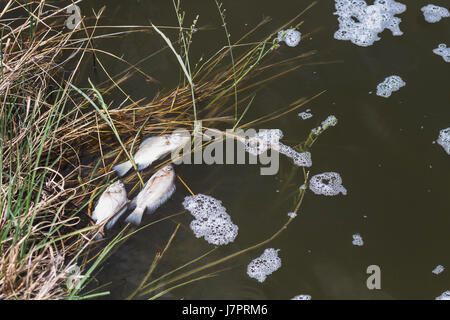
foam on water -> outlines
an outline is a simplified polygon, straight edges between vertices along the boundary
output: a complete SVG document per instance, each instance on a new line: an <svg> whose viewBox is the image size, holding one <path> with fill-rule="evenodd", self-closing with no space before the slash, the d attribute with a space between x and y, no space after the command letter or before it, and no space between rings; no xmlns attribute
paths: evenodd
<svg viewBox="0 0 450 320"><path fill-rule="evenodd" d="M310 295L306 295L303 294L299 295L298 295L290 299L293 300L310 300L312 299Z"/></svg>
<svg viewBox="0 0 450 320"><path fill-rule="evenodd" d="M377 95L383 97L387 98L391 96L392 93L399 90L400 88L405 86L406 84L402 79L401 77L396 75L391 75L393 76L386 77L384 81L377 86Z"/></svg>
<svg viewBox="0 0 450 320"><path fill-rule="evenodd" d="M363 246L364 244L363 240L360 234L355 234L352 236L353 238L352 244L356 246Z"/></svg>
<svg viewBox="0 0 450 320"><path fill-rule="evenodd" d="M436 297L435 300L450 300L450 290L446 290L448 291L443 292L440 296Z"/></svg>
<svg viewBox="0 0 450 320"><path fill-rule="evenodd" d="M288 215L289 217L293 218L297 217L297 214L293 212L289 212Z"/></svg>
<svg viewBox="0 0 450 320"><path fill-rule="evenodd" d="M298 166L308 167L312 166L311 156L310 152L298 152L292 148L278 141L283 137L282 131L278 129L266 129L262 130L254 136L249 138L245 143L245 150L250 153L256 156L261 154L265 152L269 149L273 149L286 156L292 159L294 163Z"/></svg>
<svg viewBox="0 0 450 320"><path fill-rule="evenodd" d="M442 146L447 153L448 154L450 155L450 126L449 128L443 129L440 132L439 136L437 140L437 143Z"/></svg>
<svg viewBox="0 0 450 320"><path fill-rule="evenodd" d="M338 15L339 30L334 33L334 38L338 40L348 40L357 45L365 47L373 45L374 42L380 40L379 34L386 29L390 29L394 36L399 36L403 34L399 27L401 19L394 16L403 13L406 9L406 5L392 0L376 0L373 5L367 5L366 1L362 0L335 0L335 4L336 12L333 14Z"/></svg>
<svg viewBox="0 0 450 320"><path fill-rule="evenodd" d="M423 13L425 20L430 23L434 23L438 22L443 18L450 17L450 13L446 8L438 6L431 4L428 5L423 7L422 6L421 10Z"/></svg>
<svg viewBox="0 0 450 320"><path fill-rule="evenodd" d="M301 38L301 33L298 31L294 29L289 29L285 30L282 30L278 32L277 39L279 42L284 41L289 47L293 47L297 46L300 42Z"/></svg>
<svg viewBox="0 0 450 320"><path fill-rule="evenodd" d="M336 126L338 121L338 119L333 115L329 115L321 124L321 125L311 130L311 133L318 136L320 134L324 131L328 129L329 127Z"/></svg>
<svg viewBox="0 0 450 320"><path fill-rule="evenodd" d="M450 62L450 47L447 47L446 44L442 43L435 49L433 49L433 53L442 57L446 62Z"/></svg>
<svg viewBox="0 0 450 320"><path fill-rule="evenodd" d="M309 182L309 186L310 190L319 195L332 196L339 195L337 194L341 193L346 196L347 190L342 185L342 180L339 174L335 172L327 172L315 175L311 178Z"/></svg>
<svg viewBox="0 0 450 320"><path fill-rule="evenodd" d="M298 152L292 148L281 143L280 142L280 147L278 151L283 154L292 159L294 163L298 166L305 167L311 167L312 165L311 153L306 151L307 152Z"/></svg>
<svg viewBox="0 0 450 320"><path fill-rule="evenodd" d="M198 195L185 197L183 204L184 208L190 212L195 218L191 223L190 227L197 238L203 237L209 243L217 245L224 245L234 241L238 233L238 226L233 223L221 201L209 196L201 194L196 194Z"/></svg>
<svg viewBox="0 0 450 320"><path fill-rule="evenodd" d="M322 130L326 130L328 127L332 126L336 126L338 121L337 118L333 115L329 115L322 123L321 122Z"/></svg>
<svg viewBox="0 0 450 320"><path fill-rule="evenodd" d="M310 119L309 118L313 117L312 113L309 112L312 110L308 109L305 111L301 112L297 115L302 118L302 120Z"/></svg>
<svg viewBox="0 0 450 320"><path fill-rule="evenodd" d="M267 248L261 256L251 261L247 268L247 273L249 277L254 278L260 282L264 282L267 276L271 274L277 270L281 267L281 260L278 256L279 249Z"/></svg>
<svg viewBox="0 0 450 320"><path fill-rule="evenodd" d="M246 151L256 156L261 154L265 152L271 148L278 150L279 148L279 141L283 136L282 130L277 129L265 129L260 131L254 136L249 138L245 143L245 147Z"/></svg>
<svg viewBox="0 0 450 320"><path fill-rule="evenodd" d="M433 270L432 273L437 275L441 273L445 270L444 266L440 265L436 266Z"/></svg>

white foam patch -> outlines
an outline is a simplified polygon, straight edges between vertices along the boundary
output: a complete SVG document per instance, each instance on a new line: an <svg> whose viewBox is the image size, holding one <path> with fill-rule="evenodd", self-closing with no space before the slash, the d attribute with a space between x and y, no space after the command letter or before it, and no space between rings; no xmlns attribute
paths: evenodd
<svg viewBox="0 0 450 320"><path fill-rule="evenodd" d="M435 49L433 49L433 53L442 57L446 62L450 62L450 47L447 47L446 44L442 43L438 45L439 46Z"/></svg>
<svg viewBox="0 0 450 320"><path fill-rule="evenodd" d="M250 277L255 279L262 283L267 279L265 278L281 267L281 260L278 256L279 249L267 248L261 256L251 261L247 268L247 273Z"/></svg>
<svg viewBox="0 0 450 320"><path fill-rule="evenodd" d="M394 36L399 36L403 34L399 27L401 19L394 16L403 13L406 9L406 5L392 0L376 0L373 5L367 5L366 1L362 0L335 0L335 7L337 11L333 14L338 15L339 30L334 33L334 38L338 40L347 40L359 46L367 47L373 45L374 42L380 40L379 34L386 29L390 29Z"/></svg>
<svg viewBox="0 0 450 320"><path fill-rule="evenodd" d="M332 196L339 195L337 194L341 193L346 196L347 190L342 185L342 180L339 174L335 172L327 172L315 175L311 178L309 182L309 186L310 190L319 195Z"/></svg>
<svg viewBox="0 0 450 320"><path fill-rule="evenodd" d="M301 38L301 34L299 31L292 29L288 29L286 30L282 30L278 32L277 39L279 42L284 41L289 47L293 47L297 46L300 42Z"/></svg>
<svg viewBox="0 0 450 320"><path fill-rule="evenodd" d="M280 142L280 147L278 151L288 157L292 159L294 163L298 166L305 167L311 167L312 165L311 153L309 152L298 152L292 148L281 143Z"/></svg>
<svg viewBox="0 0 450 320"><path fill-rule="evenodd" d="M322 123L321 122L322 130L326 130L328 127L332 126L336 126L338 121L337 118L333 115L329 115Z"/></svg>
<svg viewBox="0 0 450 320"><path fill-rule="evenodd" d="M440 296L436 297L435 300L450 300L450 290L446 290L448 291L443 292Z"/></svg>
<svg viewBox="0 0 450 320"><path fill-rule="evenodd" d="M305 111L301 112L298 114L301 119L304 120L308 119L313 117L313 115L310 111L312 110L308 109Z"/></svg>
<svg viewBox="0 0 450 320"><path fill-rule="evenodd" d="M433 270L432 273L437 275L441 273L445 270L444 266L440 265L436 266Z"/></svg>
<svg viewBox="0 0 450 320"><path fill-rule="evenodd" d="M279 141L283 136L282 130L277 129L265 129L260 131L254 136L249 138L245 143L245 147L246 151L256 156L261 154L265 152L271 148L278 150L280 145Z"/></svg>
<svg viewBox="0 0 450 320"><path fill-rule="evenodd" d="M352 236L353 238L352 244L356 246L363 246L364 244L363 240L360 234L355 234Z"/></svg>
<svg viewBox="0 0 450 320"><path fill-rule="evenodd" d="M425 20L430 23L434 23L438 22L443 18L450 17L450 13L446 8L438 6L431 4L428 5L423 7L422 6L421 10L423 13Z"/></svg>
<svg viewBox="0 0 450 320"><path fill-rule="evenodd" d="M190 227L197 238L203 237L209 243L217 245L225 245L234 241L238 233L238 226L233 223L225 208L222 205L221 201L209 196L201 194L196 194L198 195L185 197L183 204L184 208L190 212L195 218L191 223Z"/></svg>
<svg viewBox="0 0 450 320"><path fill-rule="evenodd" d="M393 76L386 77L384 81L377 86L377 95L383 97L387 98L390 97L393 92L397 91L401 88L405 86L406 84L401 77L396 75L391 75Z"/></svg>
<svg viewBox="0 0 450 320"><path fill-rule="evenodd" d="M310 295L306 295L303 294L299 295L298 295L290 299L293 300L310 300L312 299Z"/></svg>
<svg viewBox="0 0 450 320"><path fill-rule="evenodd" d="M297 217L297 214L293 212L289 212L288 215L290 218L294 218Z"/></svg>
<svg viewBox="0 0 450 320"><path fill-rule="evenodd" d="M338 119L333 115L329 115L321 124L321 125L311 130L311 133L318 136L320 134L324 131L333 126L336 126L338 122Z"/></svg>
<svg viewBox="0 0 450 320"><path fill-rule="evenodd" d="M261 154L265 152L269 149L273 149L286 156L292 159L297 166L308 167L312 166L311 153L309 152L298 152L292 148L278 141L283 137L282 131L278 129L264 129L266 130L261 130L254 136L249 138L245 142L245 150L251 154L256 156Z"/></svg>
<svg viewBox="0 0 450 320"><path fill-rule="evenodd" d="M442 146L447 153L448 154L450 155L450 126L449 128L443 129L440 132L439 136L437 140L437 143Z"/></svg>

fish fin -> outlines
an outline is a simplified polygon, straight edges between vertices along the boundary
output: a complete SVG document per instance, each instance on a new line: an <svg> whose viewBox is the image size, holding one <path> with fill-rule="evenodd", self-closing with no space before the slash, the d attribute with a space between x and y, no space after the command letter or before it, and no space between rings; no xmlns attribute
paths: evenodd
<svg viewBox="0 0 450 320"><path fill-rule="evenodd" d="M144 210L140 208L136 208L125 220L125 222L134 224L138 226L140 225L142 218L142 217Z"/></svg>
<svg viewBox="0 0 450 320"><path fill-rule="evenodd" d="M117 214L107 223L105 227L107 231L108 230L111 229L121 216L127 210L128 206L126 206Z"/></svg>
<svg viewBox="0 0 450 320"><path fill-rule="evenodd" d="M132 167L131 161L127 161L123 163L115 166L113 168L114 172L115 170L119 176L120 177L124 176Z"/></svg>
<svg viewBox="0 0 450 320"><path fill-rule="evenodd" d="M148 214L152 213L168 200L173 194L174 193L176 188L175 185L173 185L166 194L162 197L156 202L150 206L147 207L147 212Z"/></svg>

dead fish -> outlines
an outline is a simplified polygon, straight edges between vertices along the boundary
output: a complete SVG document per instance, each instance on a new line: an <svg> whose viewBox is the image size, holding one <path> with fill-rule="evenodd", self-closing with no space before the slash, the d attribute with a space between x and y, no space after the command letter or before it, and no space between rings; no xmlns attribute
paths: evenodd
<svg viewBox="0 0 450 320"><path fill-rule="evenodd" d="M92 218L98 226L110 218L111 218L105 226L107 230L111 228L117 221L120 217L127 209L126 203L128 202L127 195L124 184L119 180L112 184L104 191L100 197L92 214ZM101 233L97 234L97 238L102 238ZM103 226L100 231L103 232Z"/></svg>
<svg viewBox="0 0 450 320"><path fill-rule="evenodd" d="M138 171L145 169L155 161L174 151L178 148L182 146L190 140L190 136L177 133L167 134L155 137L149 137L142 142L134 156L134 160ZM115 166L113 168L121 178L123 176L133 167L131 161L127 161L123 163Z"/></svg>
<svg viewBox="0 0 450 320"><path fill-rule="evenodd" d="M129 206L135 206L134 210L124 221L138 225L140 225L143 213L147 210L147 213L152 213L154 211L171 197L175 190L175 186L174 182L175 178L175 172L172 165L166 165L155 173L151 177L144 186L142 190L132 202Z"/></svg>

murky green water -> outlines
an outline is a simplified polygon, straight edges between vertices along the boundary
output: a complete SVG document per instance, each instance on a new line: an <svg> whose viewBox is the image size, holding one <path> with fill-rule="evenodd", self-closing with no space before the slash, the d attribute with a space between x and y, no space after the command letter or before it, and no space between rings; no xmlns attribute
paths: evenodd
<svg viewBox="0 0 450 320"><path fill-rule="evenodd" d="M282 267L261 284L246 275L246 265L263 252L261 248L214 269L229 268L216 277L174 290L163 298L207 299L211 298L288 299L298 294L309 294L315 299L432 299L450 288L449 230L450 226L450 158L440 146L432 143L438 136L439 130L450 126L450 65L431 52L439 44L450 40L450 18L435 24L426 24L420 11L427 1L408 1L406 13L401 15L403 36L394 38L388 30L381 34L382 40L367 48L332 39L337 25L333 1L322 0L304 16L305 22L300 32L315 32L295 48L283 47L275 53L286 58L314 49L319 51L310 62L337 61L341 63L306 66L259 88L249 118L254 118L288 105L300 97L309 97L326 88L326 93L307 105L315 116L303 121L294 113L267 124L265 128L283 129L285 143L292 145L305 139L310 130L332 113L339 119L338 125L325 133L314 146L312 174L328 171L340 172L348 196L324 197L308 192L298 218L269 247L281 249ZM294 182L285 185L292 163L282 158L280 173L274 176L260 176L258 166L191 165L176 166L177 173L185 179L194 192L209 194L221 200L239 228L239 234L234 244L218 249L208 262L266 239L283 225L294 205L292 194L302 182L299 171ZM101 285L110 282L111 298L124 298L140 283L158 250L162 250L178 222L183 223L168 253L154 274L159 276L213 248L203 240L195 238L189 228L192 217L186 214L139 232L116 252L98 276ZM231 37L234 41L268 15L273 19L260 30L259 37L274 31L306 7L311 1L224 1ZM177 25L171 1L133 1L90 0L80 4L84 15L107 4L102 24L116 25ZM191 60L210 55L227 43L214 0L183 1L189 23L198 13L201 30L194 35ZM156 84L138 76L122 88L135 98L152 96L158 91L177 85L179 69L171 54L167 51L148 60L140 67L161 82ZM135 34L121 39L98 41L95 46L115 53L132 63L151 55L163 46L163 40L153 34ZM153 215L145 217L144 224L182 210L181 202L188 193L181 184L177 184L177 193ZM375 96L376 85L390 74L399 74L408 84L388 99ZM366 269L370 264L381 267L381 290L368 290ZM105 57L101 57L112 75L125 67ZM364 240L364 247L352 246L352 236L359 232ZM448 269L438 276L431 272L439 263ZM95 81L103 80L102 74L87 70ZM436 0L434 4L448 7L448 2ZM110 97L119 103L124 96Z"/></svg>

